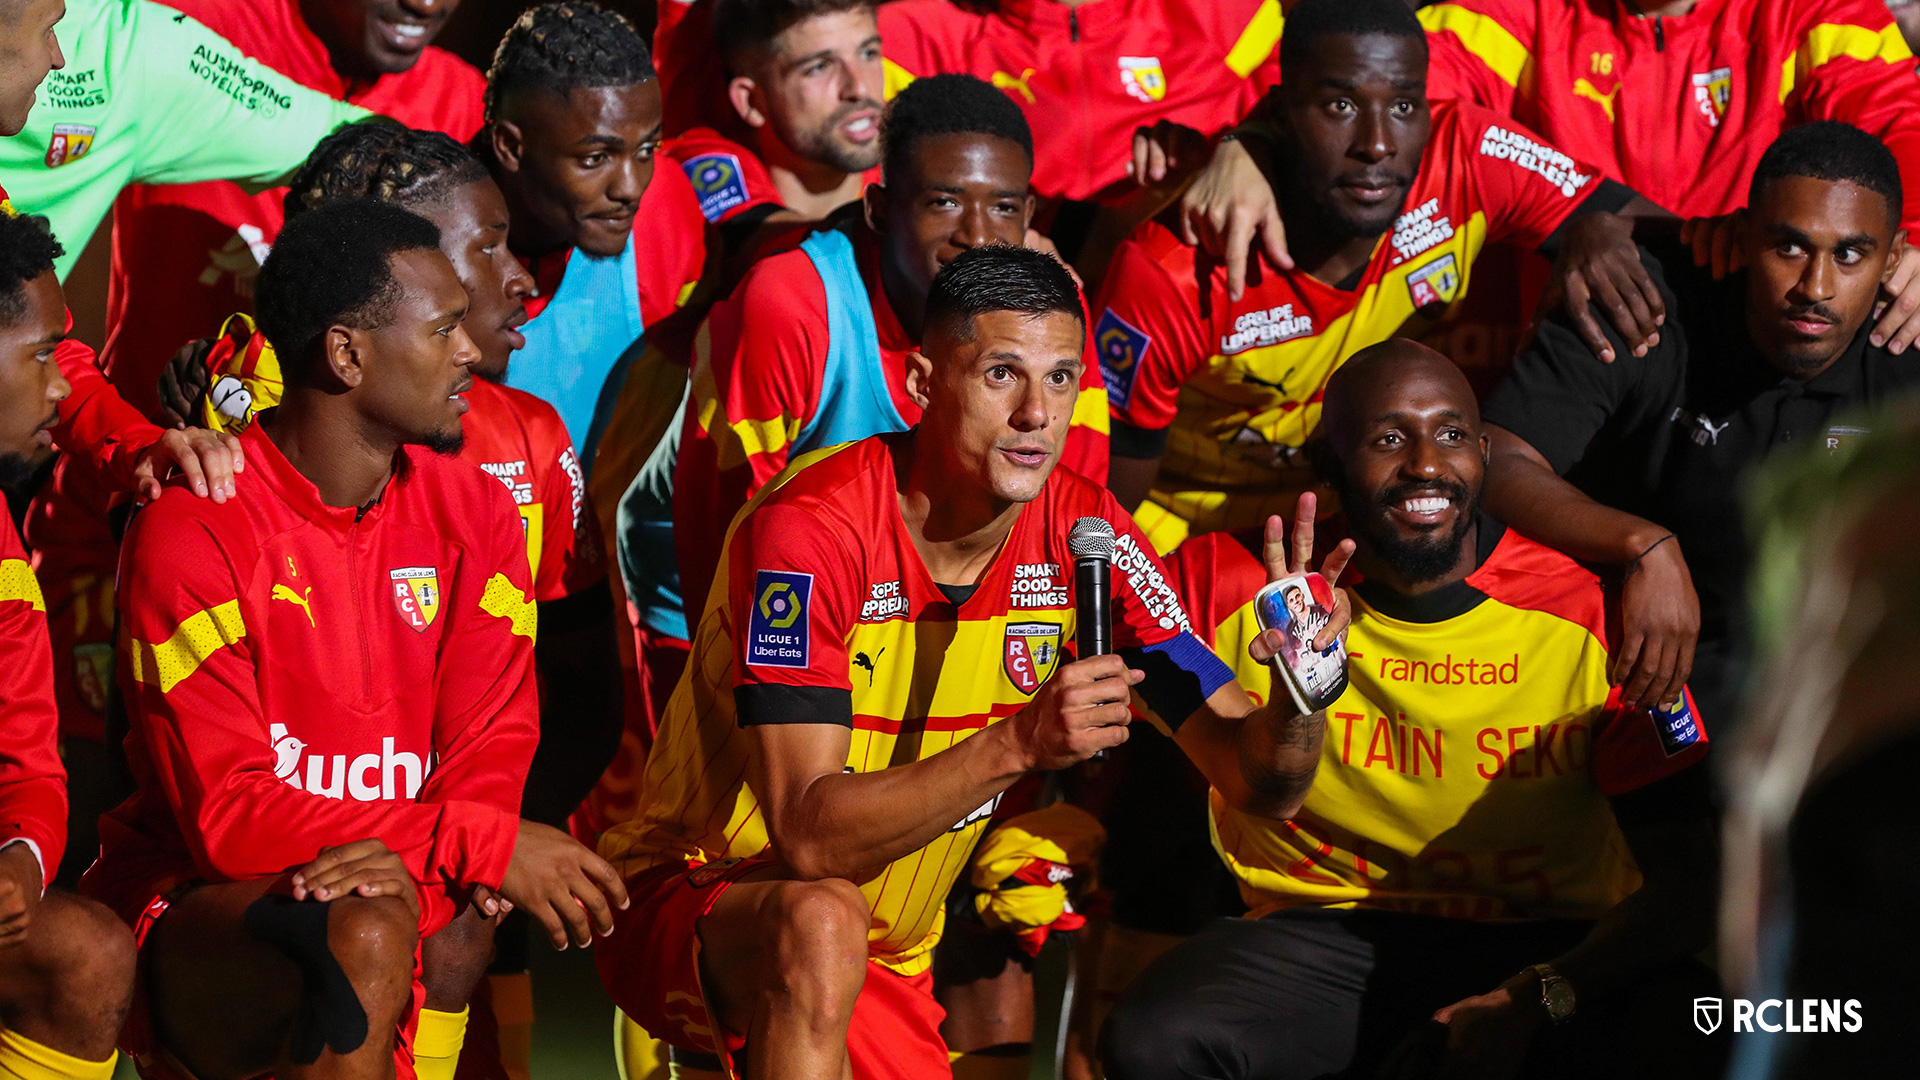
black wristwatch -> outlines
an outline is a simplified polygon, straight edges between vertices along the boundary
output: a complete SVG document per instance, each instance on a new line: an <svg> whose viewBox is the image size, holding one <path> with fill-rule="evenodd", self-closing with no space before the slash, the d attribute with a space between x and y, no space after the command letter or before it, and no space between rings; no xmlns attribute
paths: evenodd
<svg viewBox="0 0 1920 1080"><path fill-rule="evenodd" d="M1576 1005L1574 987L1549 965L1544 963L1535 965L1529 969L1539 980L1541 989L1541 1001L1543 1009L1551 1022L1557 1025L1564 1024L1573 1017Z"/></svg>

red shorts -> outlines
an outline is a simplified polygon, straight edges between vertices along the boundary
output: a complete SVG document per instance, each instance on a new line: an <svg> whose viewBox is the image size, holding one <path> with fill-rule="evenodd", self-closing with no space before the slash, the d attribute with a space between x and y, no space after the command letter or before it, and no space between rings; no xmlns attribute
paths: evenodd
<svg viewBox="0 0 1920 1080"><path fill-rule="evenodd" d="M627 881L631 904L617 915L614 934L596 943L593 951L603 981L617 1006L645 1030L671 1045L698 1052L718 1054L736 1076L745 1062L730 1059L744 1046L744 1037L722 1029L709 1013L701 982L697 923L735 881L767 864L759 860L723 860L700 866L662 866L644 872ZM946 1014L933 997L931 972L906 977L871 961L852 1018L847 1042L853 1080L951 1080L948 1049L938 1030Z"/></svg>

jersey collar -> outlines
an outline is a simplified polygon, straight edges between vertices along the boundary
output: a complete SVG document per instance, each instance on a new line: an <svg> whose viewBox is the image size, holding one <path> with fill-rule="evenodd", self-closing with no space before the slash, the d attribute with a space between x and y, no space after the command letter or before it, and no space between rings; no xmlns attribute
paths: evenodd
<svg viewBox="0 0 1920 1080"><path fill-rule="evenodd" d="M1839 358L1826 369L1803 383L1803 393L1836 398L1863 398L1868 350L1871 346L1872 319L1864 321ZM1901 358L1899 362L1911 362Z"/></svg>
<svg viewBox="0 0 1920 1080"><path fill-rule="evenodd" d="M1362 580L1353 587L1369 607L1392 619L1412 623L1438 623L1466 614L1489 597L1472 583L1507 532L1507 526L1479 512L1476 516L1476 533L1475 570L1461 580L1417 596L1403 595L1378 582Z"/></svg>
<svg viewBox="0 0 1920 1080"><path fill-rule="evenodd" d="M403 449L397 454L394 473L363 516L356 507L334 507L323 502L316 485L290 463L257 421L240 434L247 465L247 475L256 475L284 502L299 515L330 530L343 532L358 523L372 523L379 519L386 505L396 496L411 474L410 451Z"/></svg>
<svg viewBox="0 0 1920 1080"><path fill-rule="evenodd" d="M1034 38L1069 38L1077 35L1079 40L1103 36L1111 27L1124 27L1130 20L1132 4L1129 0L1093 0L1074 9L1058 0L1000 0L994 7L994 18L1019 28Z"/></svg>

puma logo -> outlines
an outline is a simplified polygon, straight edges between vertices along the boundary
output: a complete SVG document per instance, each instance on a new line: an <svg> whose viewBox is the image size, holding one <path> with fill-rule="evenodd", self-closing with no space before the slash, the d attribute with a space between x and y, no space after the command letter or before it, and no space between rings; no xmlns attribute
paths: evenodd
<svg viewBox="0 0 1920 1080"><path fill-rule="evenodd" d="M276 583L273 587L271 593L271 599L285 601L296 605L303 609L309 620L311 626L316 626L310 604L311 586L306 589L305 594L295 593L288 585Z"/></svg>
<svg viewBox="0 0 1920 1080"><path fill-rule="evenodd" d="M1675 408L1671 415L1670 420L1686 425L1691 424L1690 438L1697 445L1702 446L1717 445L1718 435L1726 430L1732 422L1732 418L1717 425L1704 416L1687 412L1683 409Z"/></svg>
<svg viewBox="0 0 1920 1080"><path fill-rule="evenodd" d="M1585 78L1580 78L1575 81L1573 89L1574 95L1598 103L1611 123L1615 118L1614 99L1621 88L1617 83L1612 90L1604 95Z"/></svg>
<svg viewBox="0 0 1920 1080"><path fill-rule="evenodd" d="M876 662L886 651L883 646L871 659L865 652L856 652L852 665L866 670L869 675L869 685L871 689L876 673Z"/></svg>
<svg viewBox="0 0 1920 1080"><path fill-rule="evenodd" d="M1016 78L1001 71L992 72L991 82L994 87L1006 91L1017 91L1030 105L1037 101L1027 82L1034 73L1034 68L1026 68L1018 78Z"/></svg>
<svg viewBox="0 0 1920 1080"><path fill-rule="evenodd" d="M1694 441L1700 445L1717 445L1717 436L1731 424L1731 418L1727 421L1716 425L1703 416L1695 416L1700 429L1694 433Z"/></svg>

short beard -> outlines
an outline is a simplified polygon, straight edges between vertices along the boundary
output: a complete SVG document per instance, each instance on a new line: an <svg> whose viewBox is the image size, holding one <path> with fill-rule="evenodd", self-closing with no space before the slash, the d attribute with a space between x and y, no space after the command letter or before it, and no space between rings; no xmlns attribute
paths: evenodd
<svg viewBox="0 0 1920 1080"><path fill-rule="evenodd" d="M35 468L26 455L16 453L0 454L0 488L15 493L22 493L35 474Z"/></svg>
<svg viewBox="0 0 1920 1080"><path fill-rule="evenodd" d="M1462 485L1402 485L1386 489L1377 499L1359 500L1342 483L1340 493L1347 519L1355 534L1364 540L1378 557L1409 583L1426 583L1444 577L1458 566L1465 537L1472 529L1481 509L1481 495L1470 495ZM1410 490L1435 487L1446 494L1456 506L1463 507L1453 528L1445 536L1431 531L1415 539L1409 539L1387 525L1385 517L1387 509L1401 502Z"/></svg>
<svg viewBox="0 0 1920 1080"><path fill-rule="evenodd" d="M445 456L457 456L463 449L465 440L463 428L456 427L449 431L439 431L431 433L418 440L417 444L437 454Z"/></svg>
<svg viewBox="0 0 1920 1080"><path fill-rule="evenodd" d="M879 103L868 101L849 102L835 111L829 119L815 129L795 132L793 149L800 157L823 164L844 173L862 173L878 165L881 154L880 140L875 139L865 147L857 147L844 143L834 133L847 116L856 111L883 108Z"/></svg>

